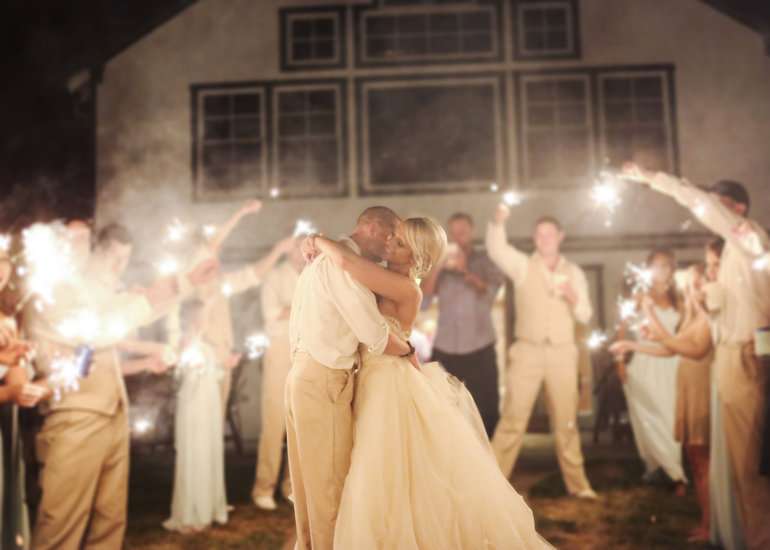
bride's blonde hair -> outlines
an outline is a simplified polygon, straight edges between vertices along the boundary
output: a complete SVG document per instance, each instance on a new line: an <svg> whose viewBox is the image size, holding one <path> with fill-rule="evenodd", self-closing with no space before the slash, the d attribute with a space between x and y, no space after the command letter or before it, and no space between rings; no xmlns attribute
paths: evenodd
<svg viewBox="0 0 770 550"><path fill-rule="evenodd" d="M407 218L403 223L405 230L405 239L412 252L414 263L410 270L409 275L412 279L422 278L429 272L431 268L441 257L447 244L446 234L441 226L430 217Z"/></svg>

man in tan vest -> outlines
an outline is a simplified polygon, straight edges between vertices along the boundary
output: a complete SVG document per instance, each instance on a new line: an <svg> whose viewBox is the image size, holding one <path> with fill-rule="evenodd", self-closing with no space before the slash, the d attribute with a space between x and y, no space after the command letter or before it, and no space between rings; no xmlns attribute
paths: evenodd
<svg viewBox="0 0 770 550"><path fill-rule="evenodd" d="M115 292L115 283L126 266L132 247L130 235L123 227L112 225L101 232L91 256L72 280L61 284L54 290L55 300L38 311L34 307L25 312L25 330L37 347L36 368L60 394L54 397L49 390L48 400L41 408L46 417L37 439L37 454L42 466L41 477L42 495L32 540L32 548L65 550L82 548L117 549L122 547L125 528L129 456L128 401L115 345L132 329L151 320L156 309L171 303L182 294L181 285L201 285L217 276L217 261L203 262L180 282L176 277L157 279L143 294ZM73 358L81 344L93 346L90 374L78 380L78 387L67 390L57 385L58 362Z"/></svg>
<svg viewBox="0 0 770 550"><path fill-rule="evenodd" d="M684 180L661 172L648 172L629 162L622 174L633 181L645 182L654 190L672 197L691 212L708 228L725 239L717 282L709 306L714 315L715 349L715 380L720 399L732 481L747 548L753 550L770 549L770 479L760 474L761 439L765 420L764 416L770 377L767 363L760 360L754 352L752 339L757 329L770 326L770 274L761 261L770 252L770 239L760 224L746 217L750 200L747 190L738 182L723 180L704 190Z"/></svg>
<svg viewBox="0 0 770 550"><path fill-rule="evenodd" d="M332 550L335 525L344 482L348 472L353 441L352 403L354 384L354 369L359 363L359 343L375 354L407 355L414 349L390 332L387 323L378 310L374 294L322 254L305 268L298 281L291 308L289 333L292 364L285 390L288 457L293 491L298 550ZM383 207L370 207L361 214L353 232L340 242L373 261L380 261L387 240L400 220L390 209Z"/></svg>
<svg viewBox="0 0 770 550"><path fill-rule="evenodd" d="M592 313L585 276L580 267L566 260L558 251L564 236L558 221L546 216L536 222L534 230L535 252L530 256L508 245L503 225L510 214L508 208L501 204L487 230L486 244L489 257L515 285L516 339L509 352L510 363L506 377L506 391L500 419L491 442L502 471L507 477L512 473L538 392L544 383L546 402L555 438L556 452L568 493L580 498L595 499L596 495L586 478L577 422L578 392L578 352L575 340L575 323L587 323Z"/></svg>

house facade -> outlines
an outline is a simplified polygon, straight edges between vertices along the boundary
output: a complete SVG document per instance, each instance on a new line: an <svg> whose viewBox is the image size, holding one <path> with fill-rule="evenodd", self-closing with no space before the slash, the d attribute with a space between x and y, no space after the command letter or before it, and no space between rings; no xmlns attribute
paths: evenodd
<svg viewBox="0 0 770 550"><path fill-rule="evenodd" d="M403 215L428 214L442 221L458 210L473 215L480 238L504 192L515 190L524 200L514 208L507 230L514 243L528 247L533 222L545 213L560 219L568 236L565 253L587 269L597 310L596 324L611 329L624 264L642 261L652 246L672 246L686 262L699 258L708 233L674 202L640 187L618 185L622 201L613 211L597 206L590 191L600 173L618 168L628 158L706 184L725 177L745 183L753 195L752 216L770 226L770 60L760 35L699 0L373 0L347 3L316 0L197 0L106 61L97 90L97 222L119 221L129 227L137 239L138 271L148 271L163 252L159 237L173 218L196 225L224 220L248 196L264 200L261 214L243 222L228 242L223 259L234 267L259 257L300 219L307 219L329 236L347 232L363 207L382 203Z"/></svg>

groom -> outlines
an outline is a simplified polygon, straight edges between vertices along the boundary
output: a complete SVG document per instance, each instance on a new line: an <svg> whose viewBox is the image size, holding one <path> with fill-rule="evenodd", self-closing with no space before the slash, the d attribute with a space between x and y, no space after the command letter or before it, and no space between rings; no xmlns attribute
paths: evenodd
<svg viewBox="0 0 770 550"><path fill-rule="evenodd" d="M305 269L298 280L291 309L290 324L290 339L292 366L286 384L287 432L288 458L293 490L298 550L332 550L335 524L343 486L348 471L353 440L352 402L354 387L354 369L361 364L357 346L363 343L372 354L407 355L410 350L408 345L390 333L387 324L378 309L374 294L334 264L323 253ZM366 209L359 217L354 231L340 242L366 258L380 262L387 240L401 219L387 207L375 206Z"/></svg>

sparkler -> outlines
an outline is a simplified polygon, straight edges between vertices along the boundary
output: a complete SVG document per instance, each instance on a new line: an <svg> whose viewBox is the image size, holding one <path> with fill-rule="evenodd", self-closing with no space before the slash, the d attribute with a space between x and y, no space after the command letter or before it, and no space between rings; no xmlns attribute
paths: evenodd
<svg viewBox="0 0 770 550"><path fill-rule="evenodd" d="M587 346L590 350L597 350L601 348L605 344L607 340L607 336L602 332L597 330L593 330L589 336L586 342Z"/></svg>
<svg viewBox="0 0 770 550"><path fill-rule="evenodd" d="M74 357L57 357L52 361L50 366L51 372L48 379L48 383L53 392L53 397L56 401L60 401L63 393L67 393L73 391L78 391L80 375L78 364Z"/></svg>
<svg viewBox="0 0 770 550"><path fill-rule="evenodd" d="M245 344L248 359L256 359L262 356L270 345L270 339L263 333L257 333L247 337Z"/></svg>
<svg viewBox="0 0 770 550"><path fill-rule="evenodd" d="M10 250L11 242L12 238L10 235L4 234L0 236L0 250L7 252Z"/></svg>
<svg viewBox="0 0 770 550"><path fill-rule="evenodd" d="M195 373L196 371L198 375L203 375L206 371L206 358L202 350L197 346L193 344L184 349L179 357L177 364L179 368L190 373Z"/></svg>
<svg viewBox="0 0 770 550"><path fill-rule="evenodd" d="M269 197L272 198L278 198L280 194L280 192L278 188L274 187L275 188L271 188L269 192Z"/></svg>
<svg viewBox="0 0 770 550"><path fill-rule="evenodd" d="M653 282L653 274L652 269L648 268L644 263L638 266L630 262L627 262L624 272L626 278L626 282L631 288L631 294L646 293L651 289Z"/></svg>
<svg viewBox="0 0 770 550"><path fill-rule="evenodd" d="M619 316L622 321L627 321L635 318L638 314L638 305L636 300L630 299L624 299L620 297L618 299L618 304Z"/></svg>
<svg viewBox="0 0 770 550"><path fill-rule="evenodd" d="M136 420L133 424L133 429L137 434L142 435L146 434L153 426L153 422L147 418L141 418Z"/></svg>
<svg viewBox="0 0 770 550"><path fill-rule="evenodd" d="M770 253L766 253L765 255L761 256L754 261L752 265L752 269L759 271L763 270L767 267L770 262Z"/></svg>
<svg viewBox="0 0 770 550"><path fill-rule="evenodd" d="M173 258L169 257L156 264L156 268L162 276L173 274L178 272L180 268L179 262Z"/></svg>
<svg viewBox="0 0 770 550"><path fill-rule="evenodd" d="M187 229L182 223L179 219L175 218L172 222L167 229L167 240L173 242L177 242L181 240Z"/></svg>
<svg viewBox="0 0 770 550"><path fill-rule="evenodd" d="M208 224L203 226L202 231L204 238L208 240L211 240L214 236L217 230L216 226L212 224Z"/></svg>
<svg viewBox="0 0 770 550"><path fill-rule="evenodd" d="M296 223L295 229L293 235L294 238L298 238L302 236L313 234L318 232L317 228L313 225L311 221L299 219Z"/></svg>
<svg viewBox="0 0 770 550"><path fill-rule="evenodd" d="M493 192L498 192L499 190L499 186L495 183L494 182L490 184L490 191Z"/></svg>
<svg viewBox="0 0 770 550"><path fill-rule="evenodd" d="M229 297L232 295L233 291L232 285L228 282L224 282L221 287L221 291L224 296Z"/></svg>
<svg viewBox="0 0 770 550"><path fill-rule="evenodd" d="M74 267L70 258L71 249L66 237L66 227L59 222L52 224L34 224L22 232L22 238L24 245L24 256L26 260L26 266L19 266L17 273L21 276L27 276L28 295L22 300L22 304L33 294L38 295L48 303L53 303L53 290L61 282L74 274Z"/></svg>
<svg viewBox="0 0 770 550"><path fill-rule="evenodd" d="M511 191L504 192L502 199L504 204L509 207L517 206L522 203L522 198L520 194L515 191Z"/></svg>

